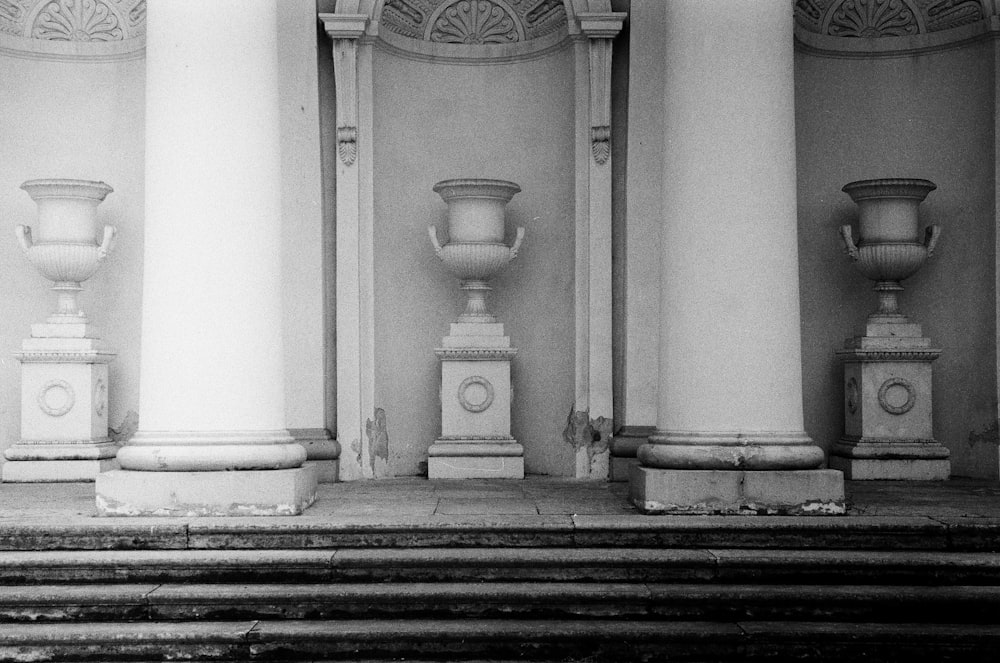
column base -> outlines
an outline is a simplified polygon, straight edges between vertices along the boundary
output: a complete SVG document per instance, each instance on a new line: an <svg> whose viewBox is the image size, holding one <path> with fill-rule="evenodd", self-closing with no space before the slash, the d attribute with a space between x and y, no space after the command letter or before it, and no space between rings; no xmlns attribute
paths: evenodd
<svg viewBox="0 0 1000 663"><path fill-rule="evenodd" d="M759 471L654 469L640 466L632 468L630 478L630 500L645 514L705 515L710 514L755 515L839 515L845 512L843 474L834 470L763 470Z"/></svg>
<svg viewBox="0 0 1000 663"><path fill-rule="evenodd" d="M172 472L117 470L101 474L96 481L96 498L98 514L102 516L282 516L299 515L316 500L318 469L311 462L298 468L275 470Z"/></svg>
<svg viewBox="0 0 1000 663"><path fill-rule="evenodd" d="M116 458L105 458L103 459L77 460L14 460L4 463L1 476L4 483L36 483L59 482L94 482L99 474L120 468Z"/></svg>

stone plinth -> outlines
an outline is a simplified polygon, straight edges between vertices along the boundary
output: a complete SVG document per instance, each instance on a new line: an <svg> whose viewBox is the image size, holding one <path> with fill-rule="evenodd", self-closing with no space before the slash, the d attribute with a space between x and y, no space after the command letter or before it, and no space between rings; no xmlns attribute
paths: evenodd
<svg viewBox="0 0 1000 663"><path fill-rule="evenodd" d="M103 516L277 516L298 515L315 501L319 468L309 463L295 469L227 472L149 472L118 470L102 473L96 480L96 498L98 513Z"/></svg>
<svg viewBox="0 0 1000 663"><path fill-rule="evenodd" d="M15 355L22 365L21 439L6 450L2 476L4 482L94 481L98 473L118 467L115 458L117 449L108 436L108 364L117 355L102 345L95 331L84 320L78 322L33 324L31 338L23 340L21 352Z"/></svg>
<svg viewBox="0 0 1000 663"><path fill-rule="evenodd" d="M524 477L523 448L511 435L511 397L510 362L516 352L500 323L451 323L450 333L435 352L441 361L442 376L441 393L442 415L442 435L428 449L428 478L509 478L520 479Z"/></svg>
<svg viewBox="0 0 1000 663"><path fill-rule="evenodd" d="M845 513L843 478L841 472L833 470L768 471L710 470L664 470L637 466L630 469L630 500L645 514L689 514L693 515L716 514L751 515L832 515Z"/></svg>
<svg viewBox="0 0 1000 663"><path fill-rule="evenodd" d="M844 365L844 396L845 430L843 438L833 446L829 462L830 467L842 470L848 479L944 480L950 476L949 450L933 438L932 421L932 363L940 354L941 350L931 348L931 340L922 336L920 325L909 322L903 315L890 316L871 316L862 335L846 340L845 349L836 352Z"/></svg>

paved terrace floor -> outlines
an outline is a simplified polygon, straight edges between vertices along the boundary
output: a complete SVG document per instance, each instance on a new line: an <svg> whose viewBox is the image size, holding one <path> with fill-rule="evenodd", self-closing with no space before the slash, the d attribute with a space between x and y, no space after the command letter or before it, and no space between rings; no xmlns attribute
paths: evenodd
<svg viewBox="0 0 1000 663"><path fill-rule="evenodd" d="M589 482L545 477L530 477L524 480L432 480L409 478L319 485L318 500L302 516L270 518L102 518L96 515L93 484L79 483L53 484L0 484L0 526L15 524L66 526L130 521L137 522L239 521L267 526L267 521L295 521L315 526L325 523L463 522L471 519L509 523L559 521L569 517L590 518L618 522L695 518L691 516L644 516L628 503L626 483ZM958 478L943 482L846 481L848 518L884 517L946 521L950 519L982 519L982 523L1000 527L1000 482ZM740 519L781 519L781 516L725 516Z"/></svg>

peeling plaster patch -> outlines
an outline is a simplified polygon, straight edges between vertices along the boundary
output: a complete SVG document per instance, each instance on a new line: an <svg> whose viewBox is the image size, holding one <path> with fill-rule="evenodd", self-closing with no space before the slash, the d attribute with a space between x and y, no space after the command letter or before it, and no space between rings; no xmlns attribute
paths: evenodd
<svg viewBox="0 0 1000 663"><path fill-rule="evenodd" d="M137 430L139 421L138 413L133 410L129 410L122 422L117 429L108 427L111 439L115 444L123 445L128 442Z"/></svg>
<svg viewBox="0 0 1000 663"><path fill-rule="evenodd" d="M355 453L358 467L359 469L363 468L363 450L361 440L356 438L351 442L350 446L351 450Z"/></svg>
<svg viewBox="0 0 1000 663"><path fill-rule="evenodd" d="M563 439L577 451L578 457L581 452L586 452L587 465L585 475L594 478L606 478L608 473L608 459L613 428L613 420L603 416L591 419L588 411L580 411L571 408L563 434Z"/></svg>
<svg viewBox="0 0 1000 663"><path fill-rule="evenodd" d="M374 420L368 419L366 423L366 433L369 443L369 454L373 476L377 478L387 476L388 468L389 440L387 429L387 419L385 411L381 408L376 408L374 412Z"/></svg>
<svg viewBox="0 0 1000 663"><path fill-rule="evenodd" d="M970 431L968 438L968 443L970 448L974 447L978 444L994 446L1000 445L1000 422L995 421L990 425L985 427L980 431Z"/></svg>

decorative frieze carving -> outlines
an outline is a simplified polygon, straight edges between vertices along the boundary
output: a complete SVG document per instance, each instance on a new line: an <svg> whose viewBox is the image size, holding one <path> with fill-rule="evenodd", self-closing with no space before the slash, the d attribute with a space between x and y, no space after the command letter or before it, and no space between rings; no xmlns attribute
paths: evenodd
<svg viewBox="0 0 1000 663"><path fill-rule="evenodd" d="M337 128L338 154L341 160L346 166L350 166L355 162L357 155L357 128L354 126L343 126Z"/></svg>
<svg viewBox="0 0 1000 663"><path fill-rule="evenodd" d="M31 29L31 36L40 39L67 41L118 41L124 39L123 23L108 4L99 0L55 0L46 4L36 17Z"/></svg>
<svg viewBox="0 0 1000 663"><path fill-rule="evenodd" d="M122 41L143 36L145 32L146 0L0 0L0 32L20 37L46 41L67 42L101 42Z"/></svg>
<svg viewBox="0 0 1000 663"><path fill-rule="evenodd" d="M608 160L610 156L610 143L611 131L610 126L605 125L592 127L592 150L595 161L600 165L604 165Z"/></svg>
<svg viewBox="0 0 1000 663"><path fill-rule="evenodd" d="M979 22L995 11L993 5L982 0L794 0L794 10L797 24L800 30L823 35L852 38L896 37L943 31Z"/></svg>
<svg viewBox="0 0 1000 663"><path fill-rule="evenodd" d="M536 39L566 27L566 12L562 0L386 0L380 18L380 26L391 33L413 39L438 43L481 45L513 43Z"/></svg>
<svg viewBox="0 0 1000 663"><path fill-rule="evenodd" d="M524 28L516 16L506 7L490 0L459 0L450 4L442 5L432 18L427 30L425 39L439 43L454 43L478 45L492 43L510 43L524 40Z"/></svg>
<svg viewBox="0 0 1000 663"><path fill-rule="evenodd" d="M873 37L916 35L920 31L916 19L916 13L905 0L843 0L829 16L825 32L833 36L869 38Z"/></svg>

